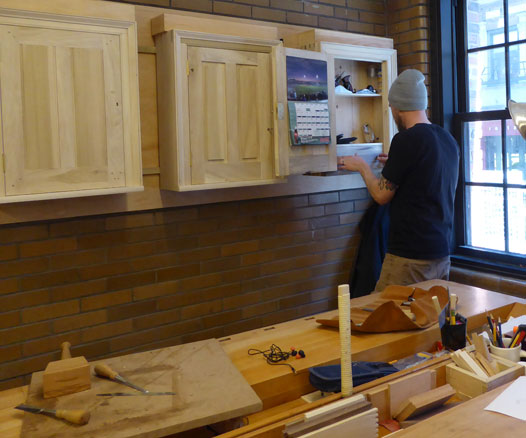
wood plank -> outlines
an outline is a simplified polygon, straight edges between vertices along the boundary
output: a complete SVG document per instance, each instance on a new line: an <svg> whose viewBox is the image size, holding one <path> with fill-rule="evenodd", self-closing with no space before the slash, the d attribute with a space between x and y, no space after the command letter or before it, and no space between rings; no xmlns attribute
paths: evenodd
<svg viewBox="0 0 526 438"><path fill-rule="evenodd" d="M300 436L300 438L376 438L378 434L378 421L377 410L374 408L370 410L340 421L312 432Z"/></svg>
<svg viewBox="0 0 526 438"><path fill-rule="evenodd" d="M383 387L379 387L372 390L366 393L366 395L371 404L378 409L378 417L380 422L391 419L390 402L389 394L389 390Z"/></svg>
<svg viewBox="0 0 526 438"><path fill-rule="evenodd" d="M493 358L490 353L484 337L476 333L472 333L472 341L476 351L482 358L482 360L487 361L482 365L485 366L486 364L490 366L487 370L490 375L494 375L497 371L497 366Z"/></svg>
<svg viewBox="0 0 526 438"><path fill-rule="evenodd" d="M287 425L283 432L284 436L291 437L297 437L316 429L324 427L331 423L334 423L341 420L345 417L349 417L371 409L371 404L366 399L364 395L359 394L348 398L344 398L324 406L305 413L302 419L294 421Z"/></svg>
<svg viewBox="0 0 526 438"><path fill-rule="evenodd" d="M429 411L443 404L453 396L457 392L448 384L439 387L411 397L400 406L399 410L395 415L396 420L400 422L405 420L410 417Z"/></svg>
<svg viewBox="0 0 526 438"><path fill-rule="evenodd" d="M421 372L410 375L389 384L389 400L391 416L394 417L399 411L403 403L412 396L431 390L436 386L436 371L426 370Z"/></svg>
<svg viewBox="0 0 526 438"><path fill-rule="evenodd" d="M160 33L172 30L182 30L203 32L244 37L267 39L278 39L278 32L276 27L272 26L257 25L258 21L246 22L241 22L230 20L227 25L224 20L213 17L209 15L201 14L201 16L191 16L179 14L170 14L166 13L152 19L152 35L156 35Z"/></svg>
<svg viewBox="0 0 526 438"><path fill-rule="evenodd" d="M73 432L77 438L104 436L111 430L111 436L116 438L141 437L156 438L252 413L261 408L261 402L226 355L216 340L209 340L108 359L104 361L125 378L153 392L173 391L177 394L173 396L158 396L153 399L148 396L124 397L96 397L100 393L123 392L134 392L110 380L93 377L91 390L47 400L42 399L42 373L34 373L26 403L36 406L75 409L84 408L91 411L91 422L81 427L75 427L61 421L45 416L26 413L22 430L22 438L43 438L51 436L58 438L70 438Z"/></svg>
<svg viewBox="0 0 526 438"><path fill-rule="evenodd" d="M135 21L135 9L133 5L127 5L100 0L55 0L51 1L33 0L25 0L22 2L18 0L0 0L0 8L7 8L52 13L114 19Z"/></svg>

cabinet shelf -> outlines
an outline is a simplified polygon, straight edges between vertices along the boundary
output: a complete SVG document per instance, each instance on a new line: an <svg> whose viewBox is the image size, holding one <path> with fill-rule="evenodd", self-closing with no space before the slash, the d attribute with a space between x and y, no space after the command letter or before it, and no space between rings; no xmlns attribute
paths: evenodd
<svg viewBox="0 0 526 438"><path fill-rule="evenodd" d="M371 98L380 97L383 95L375 93L365 94L360 94L354 93L346 94L339 92L335 92L335 96L337 97L354 98Z"/></svg>

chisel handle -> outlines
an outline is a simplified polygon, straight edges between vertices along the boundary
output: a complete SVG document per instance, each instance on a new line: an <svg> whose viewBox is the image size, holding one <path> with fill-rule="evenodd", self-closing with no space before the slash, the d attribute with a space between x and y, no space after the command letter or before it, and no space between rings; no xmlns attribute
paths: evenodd
<svg viewBox="0 0 526 438"><path fill-rule="evenodd" d="M75 424L83 425L88 423L90 418L90 412L85 410L73 410L57 409L55 415L58 418L60 418Z"/></svg>
<svg viewBox="0 0 526 438"><path fill-rule="evenodd" d="M441 314L441 310L442 310L437 296L433 296L432 298L433 304L435 308L435 310L438 316Z"/></svg>
<svg viewBox="0 0 526 438"><path fill-rule="evenodd" d="M71 354L70 349L71 345L69 341L68 343L67 341L61 344L62 351L61 355L61 359L67 359L71 358Z"/></svg>
<svg viewBox="0 0 526 438"><path fill-rule="evenodd" d="M94 368L96 374L100 376L106 377L113 380L116 380L117 376L119 376L119 374L113 370L107 365L102 363L98 364L96 364Z"/></svg>

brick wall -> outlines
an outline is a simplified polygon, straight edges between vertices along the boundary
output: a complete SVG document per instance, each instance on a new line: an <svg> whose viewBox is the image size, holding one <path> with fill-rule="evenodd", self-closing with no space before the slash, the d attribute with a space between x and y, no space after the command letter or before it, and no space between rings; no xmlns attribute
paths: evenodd
<svg viewBox="0 0 526 438"><path fill-rule="evenodd" d="M426 77L426 83L428 87L428 93L429 101L428 108L431 108L431 95L430 80L431 66L430 41L431 35L430 31L429 4L429 0L387 0L388 24L388 36L394 40L394 47L397 51L398 59L398 68L399 72L411 68L420 70Z"/></svg>
<svg viewBox="0 0 526 438"><path fill-rule="evenodd" d="M27 383L31 372L43 369L50 360L57 360L59 344L68 339L73 346L72 353L92 359L231 334L335 308L336 285L347 280L355 255L357 240L357 223L370 201L365 189L170 209L159 211L0 227L0 389Z"/></svg>
<svg viewBox="0 0 526 438"><path fill-rule="evenodd" d="M128 3L139 4L215 14L298 25L382 36L386 36L385 0L314 0L310 1L298 0L117 0Z"/></svg>
<svg viewBox="0 0 526 438"><path fill-rule="evenodd" d="M335 308L336 285L347 280L358 240L357 224L370 201L365 189L334 192L136 213L0 227L0 389L27 383L31 372L43 369L50 360L57 360L59 344L67 339L74 345L73 354L93 359L235 333ZM427 74L428 61L411 55L427 51L426 2L404 0L330 0L310 1L284 0L124 0L127 2L342 30L394 37L401 67L416 66ZM391 20L387 31L386 3Z"/></svg>

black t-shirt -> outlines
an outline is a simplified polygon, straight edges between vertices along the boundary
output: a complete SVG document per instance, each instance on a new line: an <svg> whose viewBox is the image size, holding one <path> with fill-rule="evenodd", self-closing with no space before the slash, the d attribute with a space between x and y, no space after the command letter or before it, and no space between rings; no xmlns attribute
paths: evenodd
<svg viewBox="0 0 526 438"><path fill-rule="evenodd" d="M454 207L454 199L458 176L459 164L459 148L453 137L440 126L431 124L418 124L395 135L392 141L387 161L382 173L385 178L399 186L391 202L390 213L391 221L388 248L389 253L406 258L421 259L434 259L444 257L450 254L449 244L453 225Z"/></svg>

